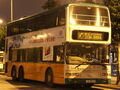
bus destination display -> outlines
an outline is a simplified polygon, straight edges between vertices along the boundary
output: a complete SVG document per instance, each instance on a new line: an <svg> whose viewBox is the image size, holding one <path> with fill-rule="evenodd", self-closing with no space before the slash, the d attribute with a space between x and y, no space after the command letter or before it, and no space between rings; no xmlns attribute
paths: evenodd
<svg viewBox="0 0 120 90"><path fill-rule="evenodd" d="M108 35L109 34L102 32L95 32L81 31L73 31L72 38L76 40L91 40L100 41L104 41L109 40L107 39Z"/></svg>

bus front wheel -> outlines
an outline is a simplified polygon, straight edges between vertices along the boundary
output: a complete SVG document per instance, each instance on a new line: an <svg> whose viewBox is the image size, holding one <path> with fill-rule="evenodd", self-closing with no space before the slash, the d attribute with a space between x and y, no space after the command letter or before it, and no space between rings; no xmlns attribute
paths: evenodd
<svg viewBox="0 0 120 90"><path fill-rule="evenodd" d="M48 87L53 87L53 73L51 69L48 69L45 76L45 82Z"/></svg>

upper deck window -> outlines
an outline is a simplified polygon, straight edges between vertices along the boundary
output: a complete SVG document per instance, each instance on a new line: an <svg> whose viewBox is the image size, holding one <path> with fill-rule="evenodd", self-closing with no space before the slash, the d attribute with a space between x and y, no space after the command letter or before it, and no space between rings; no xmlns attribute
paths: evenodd
<svg viewBox="0 0 120 90"><path fill-rule="evenodd" d="M109 18L108 11L106 8L97 7L87 6L77 6L73 5L71 6L70 7L70 20L71 24L80 25L95 26L109 27L110 26L109 22Z"/></svg>
<svg viewBox="0 0 120 90"><path fill-rule="evenodd" d="M11 36L13 35L25 33L32 32L39 30L47 29L56 27L61 26L66 24L66 11L65 7L66 9L65 5L64 7L57 8L52 10L52 9L47 11L33 16L28 18L24 18L26 19L16 21L9 24L8 23L7 30L7 36Z"/></svg>

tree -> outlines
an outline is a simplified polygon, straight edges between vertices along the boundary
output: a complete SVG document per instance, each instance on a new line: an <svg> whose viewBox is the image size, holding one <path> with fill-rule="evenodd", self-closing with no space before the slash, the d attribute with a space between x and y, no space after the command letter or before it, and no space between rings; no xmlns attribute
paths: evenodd
<svg viewBox="0 0 120 90"><path fill-rule="evenodd" d="M51 9L57 6L57 1L53 0L49 0L44 4L45 5L41 7L44 9Z"/></svg>
<svg viewBox="0 0 120 90"><path fill-rule="evenodd" d="M120 42L120 0L105 0L106 5L109 7L111 15L112 27L112 42L115 43L116 43ZM117 85L120 81L120 75L119 66L120 64L116 65L118 66L117 75L117 81L116 83ZM119 63L119 60L118 61Z"/></svg>
<svg viewBox="0 0 120 90"><path fill-rule="evenodd" d="M5 42L6 33L7 29L6 27L6 23L2 23L1 25L0 23L0 51L3 50L4 50Z"/></svg>
<svg viewBox="0 0 120 90"><path fill-rule="evenodd" d="M112 26L112 40L113 42L120 41L120 0L105 0L105 4L109 7L111 16Z"/></svg>

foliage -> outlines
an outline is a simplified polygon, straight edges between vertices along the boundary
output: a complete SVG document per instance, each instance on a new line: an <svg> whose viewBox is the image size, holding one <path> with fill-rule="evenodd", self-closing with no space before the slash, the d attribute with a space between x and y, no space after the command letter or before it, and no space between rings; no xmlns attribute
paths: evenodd
<svg viewBox="0 0 120 90"><path fill-rule="evenodd" d="M57 2L54 0L49 0L44 4L45 5L41 7L44 9L51 9L57 6Z"/></svg>
<svg viewBox="0 0 120 90"><path fill-rule="evenodd" d="M120 40L120 0L106 0L106 5L109 7L111 14L112 28L112 39L113 43L118 43ZM118 85L120 81L120 74L119 76L120 72L119 70L118 70L116 85Z"/></svg>
<svg viewBox="0 0 120 90"><path fill-rule="evenodd" d="M120 0L105 0L106 5L109 7L111 15L111 19L112 23L111 22L112 26L112 40L113 42L120 41Z"/></svg>
<svg viewBox="0 0 120 90"><path fill-rule="evenodd" d="M6 25L6 23L2 23L4 24L0 24L0 51L3 50L4 50L5 42L6 30L7 30Z"/></svg>

